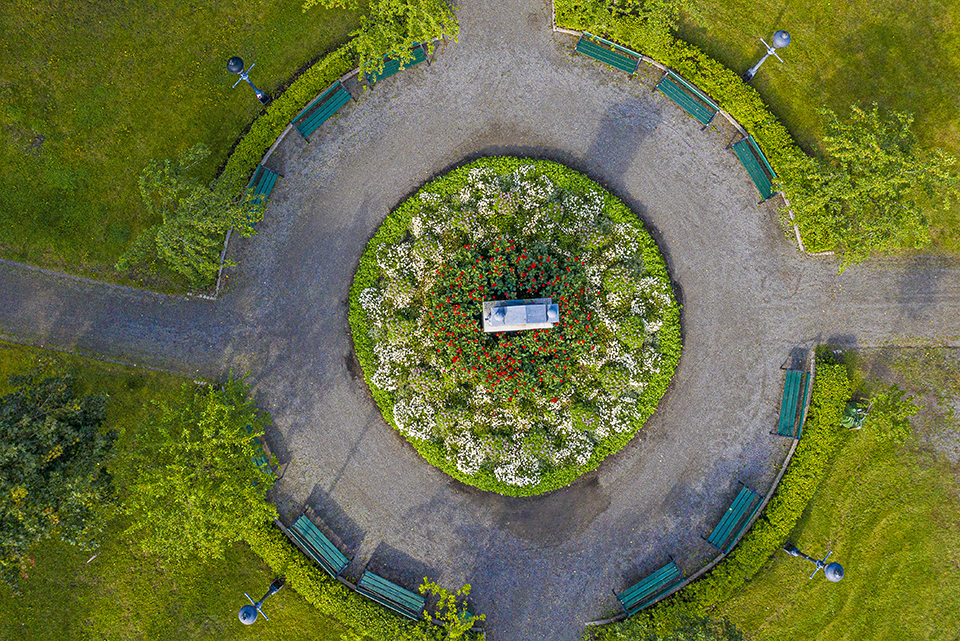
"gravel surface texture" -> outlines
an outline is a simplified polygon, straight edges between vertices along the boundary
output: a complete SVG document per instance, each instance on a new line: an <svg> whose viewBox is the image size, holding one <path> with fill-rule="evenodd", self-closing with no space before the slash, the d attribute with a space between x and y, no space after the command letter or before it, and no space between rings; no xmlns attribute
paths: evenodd
<svg viewBox="0 0 960 641"><path fill-rule="evenodd" d="M422 64L383 81L351 103L306 142L293 133L282 142L268 164L285 175L274 190L259 236L233 244L231 253L242 267L228 271L225 291L218 302L154 295L0 261L0 335L11 340L203 376L223 376L229 369L250 371L259 401L276 419L267 439L284 467L274 493L283 519L289 523L307 506L314 508L354 560L346 575L356 578L365 566L413 589L425 575L453 588L468 581L492 641L578 640L585 621L609 615L617 606L613 595L673 557L688 576L716 555L701 538L719 520L742 481L761 492L769 491L790 443L769 435L778 415L784 368L796 362L818 343L832 341L848 346L960 345L960 263L929 257L867 262L838 276L836 259L805 257L781 228L774 203L757 206L758 195L733 153L726 149L735 132L723 123L706 130L648 85L572 53L575 38L550 32L550 6L541 0L461 1L461 40L439 47L432 65ZM632 444L571 486L538 498L516 499L492 495L461 485L433 468L384 423L357 369L347 322L349 285L363 248L389 210L434 176L477 157L496 153L562 161L604 185L638 213L661 245L683 306L684 351L673 384L653 417Z"/></svg>

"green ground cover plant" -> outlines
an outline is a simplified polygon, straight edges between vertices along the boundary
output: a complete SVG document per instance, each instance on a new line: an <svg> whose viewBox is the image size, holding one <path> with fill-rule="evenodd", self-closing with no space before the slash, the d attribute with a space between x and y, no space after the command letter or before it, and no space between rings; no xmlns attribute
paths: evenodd
<svg viewBox="0 0 960 641"><path fill-rule="evenodd" d="M845 405L851 394L851 383L845 366L834 361L825 349L818 358L809 411L802 438L777 489L761 515L734 550L703 577L668 598L622 622L588 630L587 634L599 641L635 641L647 638L651 634L669 634L688 619L714 615L717 606L740 592L766 565L786 541L817 491L819 484L826 474L841 436L840 421ZM758 601L759 607L765 607L767 602ZM739 626L749 633L749 626Z"/></svg>
<svg viewBox="0 0 960 641"><path fill-rule="evenodd" d="M264 606L271 618L269 625L242 626L237 620L237 611L244 602L243 591L258 599L277 574L244 543L226 547L223 561L210 564L187 563L159 565L157 557L140 552L135 540L123 534L128 522L118 519L108 522L94 551L86 551L53 538L32 547L19 580L20 596L14 595L9 587L0 583L0 637L25 641L77 639L184 638L206 639L269 638L339 641L343 629L336 619L322 614L295 591L285 587ZM9 393L8 376L53 364L76 380L81 393L104 392L109 397L103 429L120 431L144 419L151 399L177 396L186 380L170 374L112 364L0 342L0 396Z"/></svg>
<svg viewBox="0 0 960 641"><path fill-rule="evenodd" d="M433 181L391 213L364 252L351 292L351 328L364 375L387 420L415 446L425 458L459 480L481 488L512 495L533 495L566 485L627 443L654 411L676 367L680 351L679 314L662 255L640 221L621 202L581 175L556 163L497 157L478 160ZM520 332L484 333L482 301L544 298L559 306L558 322L551 328Z"/></svg>
<svg viewBox="0 0 960 641"><path fill-rule="evenodd" d="M869 350L859 356L854 374L860 391L877 400L878 396L898 398L897 410L874 413L861 430L841 433L839 452L790 539L810 555L822 555L829 549L846 570L842 582L828 585L820 575L808 581L812 565L784 554L775 554L744 589L716 607L716 614L729 617L759 641L778 639L822 640L843 638L867 640L957 639L960 635L960 614L955 606L960 600L960 492L960 458L957 447L960 424L952 410L960 398L960 362L955 349ZM905 413L913 427L901 442L891 436Z"/></svg>
<svg viewBox="0 0 960 641"><path fill-rule="evenodd" d="M258 62L250 77L268 94L276 93L308 63L345 42L358 20L358 12L339 10L303 12L299 3L268 2L255 4L234 1L196 6L172 1L103 4L76 1L15 0L0 4L0 56L5 62L0 72L0 249L3 257L74 271L104 280L171 288L162 272L118 276L112 265L140 232L160 221L145 214L136 182L151 158L171 158L198 142L208 145L212 154L198 167L202 181L211 181L237 141L262 108L247 87L230 88L237 78L225 71L226 59L239 53L247 64Z"/></svg>

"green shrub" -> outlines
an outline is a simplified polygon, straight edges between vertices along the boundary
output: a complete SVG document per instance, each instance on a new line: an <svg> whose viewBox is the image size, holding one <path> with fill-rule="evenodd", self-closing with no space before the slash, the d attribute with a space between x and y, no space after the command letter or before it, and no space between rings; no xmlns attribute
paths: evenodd
<svg viewBox="0 0 960 641"><path fill-rule="evenodd" d="M831 457L838 443L840 420L852 389L845 366L825 360L818 362L807 421L792 460L775 493L756 522L734 550L702 578L665 600L625 621L593 630L593 637L600 641L611 641L617 639L640 639L651 632L666 633L676 628L686 616L705 617L710 609L739 591L746 581L750 580L785 542L799 520L825 474Z"/></svg>

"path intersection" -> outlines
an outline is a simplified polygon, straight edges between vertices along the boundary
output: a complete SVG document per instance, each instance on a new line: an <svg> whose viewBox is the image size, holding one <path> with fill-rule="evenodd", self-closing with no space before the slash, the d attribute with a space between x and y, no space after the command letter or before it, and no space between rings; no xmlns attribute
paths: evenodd
<svg viewBox="0 0 960 641"><path fill-rule="evenodd" d="M617 606L611 590L621 590L673 557L688 576L711 559L714 551L700 538L717 522L742 482L768 492L790 444L769 434L778 414L784 364L827 340L847 346L912 345L960 346L960 263L936 257L872 261L838 275L836 260L804 256L781 227L773 205L757 205L758 195L733 153L725 149L733 131L704 130L672 103L635 80L571 53L575 39L550 32L550 6L541 0L461 1L459 42L441 46L432 65L421 64L382 82L314 133L308 144L294 135L285 138L269 161L281 174L257 236L234 243L227 287L218 302L161 296L0 261L0 334L5 339L206 377L223 377L229 369L250 372L258 403L275 417L266 437L285 470L273 493L285 523L310 505L339 538L354 561L345 574L357 577L364 566L413 589L425 575L451 588L469 582L492 641L574 641L588 620L602 617ZM684 352L672 384L656 413L633 442L573 485L540 497L521 499L491 495L460 484L429 465L383 421L357 368L347 321L349 287L363 247L389 211L434 176L477 157L497 153L561 161L600 182L638 213L659 242L683 305Z"/></svg>

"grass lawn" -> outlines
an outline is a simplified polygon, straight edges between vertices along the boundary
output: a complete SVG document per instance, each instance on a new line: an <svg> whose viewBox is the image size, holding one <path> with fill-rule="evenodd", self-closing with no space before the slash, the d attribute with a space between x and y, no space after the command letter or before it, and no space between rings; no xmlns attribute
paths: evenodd
<svg viewBox="0 0 960 641"><path fill-rule="evenodd" d="M847 433L828 475L792 536L802 551L814 557L833 549L831 559L842 563L846 574L840 583L829 584L820 573L812 581L807 578L814 568L810 563L779 552L737 597L723 604L713 615L728 616L752 638L802 640L854 639L883 641L921 639L957 640L960 634L960 482L960 353L948 349L912 351L892 350L864 352L857 369L870 375L860 385L868 390L876 386L879 378L916 394L922 410L912 421L914 433L903 446L881 443L865 430Z"/></svg>
<svg viewBox="0 0 960 641"><path fill-rule="evenodd" d="M924 144L941 147L960 157L960 63L960 2L931 0L856 0L837 2L830 0L771 4L757 0L726 0L711 3L695 2L703 10L703 25L685 24L679 35L730 68L743 73L765 53L759 37L769 42L774 31L785 28L792 36L792 43L780 53L786 64L768 58L752 83L773 110L807 152L817 151L822 125L816 110L824 105L843 115L852 103L867 105L875 101L882 107L915 113L915 130ZM931 213L933 251L960 252L960 206L946 212Z"/></svg>
<svg viewBox="0 0 960 641"><path fill-rule="evenodd" d="M112 522L96 558L88 562L92 554L52 539L38 544L32 556L35 563L21 583L22 595L14 596L6 585L0 584L0 639L25 641L81 639L211 639L264 638L339 641L341 629L337 622L325 617L292 590L284 587L263 606L271 621L258 620L252 627L243 626L237 619L238 608L247 603L244 592L259 600L275 576L261 560L243 544L232 547L222 562L204 566L160 567L155 558L138 553L135 547L121 536L122 523ZM43 358L56 358L91 391L102 390L109 392L108 424L137 421L149 399L178 392L185 379L176 376L114 365L0 342L0 395L10 392L7 381L9 374L29 370Z"/></svg>
<svg viewBox="0 0 960 641"><path fill-rule="evenodd" d="M168 158L200 141L213 149L202 174L212 179L233 145L259 111L260 104L246 84L230 89L237 77L225 70L230 55L240 55L247 65L256 63L250 79L270 95L307 63L346 41L358 18L353 12L312 10L302 13L300 1L282 1L191 3L169 0L102 3L82 0L6 0L0 4L0 166L0 256L80 272L99 279L126 282L111 266L139 231L159 221L146 220L137 185L138 176L151 157Z"/></svg>

